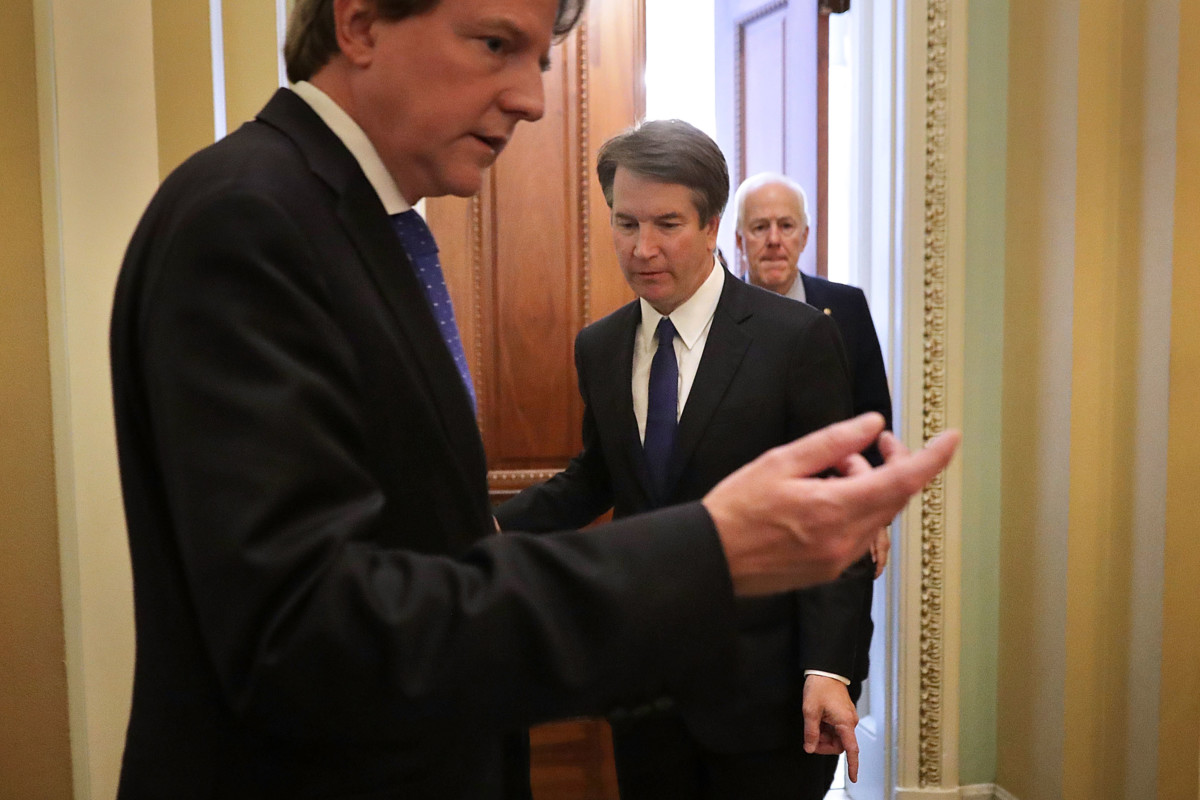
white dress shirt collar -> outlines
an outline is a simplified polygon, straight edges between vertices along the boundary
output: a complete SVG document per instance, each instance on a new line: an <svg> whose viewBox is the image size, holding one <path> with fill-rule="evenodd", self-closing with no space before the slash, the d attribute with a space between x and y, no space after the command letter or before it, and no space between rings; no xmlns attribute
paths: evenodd
<svg viewBox="0 0 1200 800"><path fill-rule="evenodd" d="M801 275L798 271L791 287L785 296L800 302L807 302L806 294L803 280Z"/></svg>
<svg viewBox="0 0 1200 800"><path fill-rule="evenodd" d="M299 81L290 88L311 107L354 156L382 203L387 213L393 215L409 210L412 206L403 197L390 173L384 165L377 151L362 129L336 102L320 89L306 81Z"/></svg>
<svg viewBox="0 0 1200 800"><path fill-rule="evenodd" d="M678 370L677 419L682 414L703 356L708 336L723 287L726 272L714 261L714 266L708 277L696 292L669 315L678 333L673 341ZM648 302L640 300L642 317L634 343L631 392L634 411L640 437L644 440L648 401L648 386L650 366L657 347L656 329L662 317Z"/></svg>
<svg viewBox="0 0 1200 800"><path fill-rule="evenodd" d="M695 292L669 315L679 337L688 349L692 349L709 326L722 292L725 272L714 259L712 270L707 278ZM641 335L653 337L658 324L663 316L644 299L639 299L642 318Z"/></svg>

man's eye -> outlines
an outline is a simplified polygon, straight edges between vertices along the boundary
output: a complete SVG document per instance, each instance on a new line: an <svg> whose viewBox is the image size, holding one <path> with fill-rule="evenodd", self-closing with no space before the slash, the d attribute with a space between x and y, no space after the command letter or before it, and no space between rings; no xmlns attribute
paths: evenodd
<svg viewBox="0 0 1200 800"><path fill-rule="evenodd" d="M795 229L795 225L791 223L785 222L784 223L780 223L779 227L782 233L788 234L792 233Z"/></svg>
<svg viewBox="0 0 1200 800"><path fill-rule="evenodd" d="M487 37L484 41L486 46L490 52L498 54L504 52L506 48L506 41L500 37Z"/></svg>

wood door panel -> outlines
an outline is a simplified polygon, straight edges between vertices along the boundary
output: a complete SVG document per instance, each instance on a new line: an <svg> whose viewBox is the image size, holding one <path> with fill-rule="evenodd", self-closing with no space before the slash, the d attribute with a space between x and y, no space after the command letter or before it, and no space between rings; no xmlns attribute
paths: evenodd
<svg viewBox="0 0 1200 800"><path fill-rule="evenodd" d="M493 169L490 200L484 205L492 221L493 267L489 270L490 292L482 298L490 323L485 335L483 367L495 392L485 428L490 463L494 469L532 469L562 466L564 455L578 450L580 413L573 366L573 341L582 313L577 288L575 260L578 211L572 207L570 190L577 181L569 143L572 127L562 101L566 69L559 69L546 75L547 113L541 123L525 126ZM556 60L566 64L564 47Z"/></svg>
<svg viewBox="0 0 1200 800"><path fill-rule="evenodd" d="M820 133L819 74L827 54L820 51L822 18L817 0L716 0L717 75L731 75L733 79L719 78L717 86L718 142L726 153L732 154L731 179L735 186L760 171L783 172L807 190L815 236L800 257L799 268L809 274L825 275L824 220L819 205L826 194L822 182L825 178L819 167L825 157ZM741 254L736 252L735 265L742 265Z"/></svg>
<svg viewBox="0 0 1200 800"><path fill-rule="evenodd" d="M742 68L741 149L741 180L763 171L783 172L787 161L785 115L786 77L780 65L786 64L787 6L781 7L742 26L743 45L741 49ZM745 80L746 75L754 76L754 80Z"/></svg>
<svg viewBox="0 0 1200 800"><path fill-rule="evenodd" d="M611 733L607 723L599 720L572 720L533 728L530 732L530 744L534 759L531 782L535 800L616 800L618 793L612 754Z"/></svg>

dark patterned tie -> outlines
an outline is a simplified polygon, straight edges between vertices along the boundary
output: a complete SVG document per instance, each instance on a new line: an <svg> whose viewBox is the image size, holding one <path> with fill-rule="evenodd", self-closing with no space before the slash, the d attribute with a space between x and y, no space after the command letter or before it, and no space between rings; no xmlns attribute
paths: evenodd
<svg viewBox="0 0 1200 800"><path fill-rule="evenodd" d="M476 394L457 326L453 308L438 257L438 247L427 224L416 210L411 209L391 216L394 228L415 268L417 277L423 289L441 335L454 361L471 401L473 409L476 408Z"/></svg>
<svg viewBox="0 0 1200 800"><path fill-rule="evenodd" d="M673 342L676 331L669 318L663 317L656 330L658 346L651 363L648 390L648 402L644 443L644 450L654 488L659 500L664 500L667 467L674 444L677 422L678 398L678 368Z"/></svg>

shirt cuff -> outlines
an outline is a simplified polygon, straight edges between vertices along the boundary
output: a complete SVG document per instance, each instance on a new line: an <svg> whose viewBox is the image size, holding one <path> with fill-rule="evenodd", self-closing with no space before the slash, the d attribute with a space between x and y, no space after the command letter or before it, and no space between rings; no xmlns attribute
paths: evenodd
<svg viewBox="0 0 1200 800"><path fill-rule="evenodd" d="M848 687L851 682L849 679L833 673L816 670L805 670L804 674L805 676L814 675L831 678L839 681Z"/></svg>

